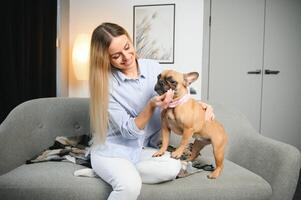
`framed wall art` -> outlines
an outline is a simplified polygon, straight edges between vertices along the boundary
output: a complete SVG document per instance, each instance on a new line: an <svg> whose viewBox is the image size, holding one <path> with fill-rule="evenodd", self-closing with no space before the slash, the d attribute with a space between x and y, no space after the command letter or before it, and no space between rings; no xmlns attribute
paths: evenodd
<svg viewBox="0 0 301 200"><path fill-rule="evenodd" d="M175 34L175 4L157 4L155 5L135 5L133 8L133 40L137 53L140 58L145 58L157 60L160 64L174 64Z"/></svg>

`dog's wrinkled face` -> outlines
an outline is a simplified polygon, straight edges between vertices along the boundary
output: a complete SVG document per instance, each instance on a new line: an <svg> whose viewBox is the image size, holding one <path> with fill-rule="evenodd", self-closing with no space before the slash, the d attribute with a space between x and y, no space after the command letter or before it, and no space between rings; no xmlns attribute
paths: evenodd
<svg viewBox="0 0 301 200"><path fill-rule="evenodd" d="M164 94L166 92L170 89L174 90L175 92L175 97L179 96L183 93L186 94L187 92L187 87L198 78L199 74L196 72L192 72L185 74L172 70L165 70L160 74L158 75L158 79L154 89L160 95Z"/></svg>
<svg viewBox="0 0 301 200"><path fill-rule="evenodd" d="M166 70L157 76L157 82L154 89L160 95L161 95L168 91L169 89L176 90L177 86L178 88L179 81L183 81L183 76L181 74L179 77L179 74L170 70L166 71ZM182 80L180 80L181 78Z"/></svg>

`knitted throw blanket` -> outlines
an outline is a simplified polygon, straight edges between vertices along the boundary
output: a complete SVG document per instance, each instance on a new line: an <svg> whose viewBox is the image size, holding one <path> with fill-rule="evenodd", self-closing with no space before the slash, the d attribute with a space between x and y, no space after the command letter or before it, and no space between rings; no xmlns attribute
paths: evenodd
<svg viewBox="0 0 301 200"><path fill-rule="evenodd" d="M31 159L26 161L26 164L30 164L34 163L50 161L68 161L91 168L90 158L90 154L87 154L89 146L90 137L86 135L82 135L78 136L73 136L69 137L59 136L55 138L54 144L47 149L41 152L39 155L35 156Z"/></svg>
<svg viewBox="0 0 301 200"><path fill-rule="evenodd" d="M55 138L54 144L40 153L39 155L35 156L31 159L26 161L26 164L30 164L49 161L66 161L81 165L89 168L77 170L74 173L75 176L96 177L98 176L95 173L91 168L90 155L88 152L89 146L89 142L91 138L87 135L82 135L78 136L73 136L69 137L59 136ZM206 171L213 171L214 169L213 165L199 163L198 161L190 162L186 161L189 157L191 153L192 144L191 142L184 152L180 159L182 164L182 168L177 177L178 178L182 178L203 170ZM172 152L175 150L175 147L169 145L167 151Z"/></svg>

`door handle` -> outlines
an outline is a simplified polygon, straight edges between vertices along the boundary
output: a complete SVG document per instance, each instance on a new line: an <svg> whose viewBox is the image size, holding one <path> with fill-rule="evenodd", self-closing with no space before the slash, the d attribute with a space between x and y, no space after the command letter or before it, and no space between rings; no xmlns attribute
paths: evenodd
<svg viewBox="0 0 301 200"><path fill-rule="evenodd" d="M281 72L278 70L272 70L266 69L265 72L265 74L271 75L269 74L275 75Z"/></svg>
<svg viewBox="0 0 301 200"><path fill-rule="evenodd" d="M259 68L258 70L252 71L248 71L247 74L261 74L261 70Z"/></svg>

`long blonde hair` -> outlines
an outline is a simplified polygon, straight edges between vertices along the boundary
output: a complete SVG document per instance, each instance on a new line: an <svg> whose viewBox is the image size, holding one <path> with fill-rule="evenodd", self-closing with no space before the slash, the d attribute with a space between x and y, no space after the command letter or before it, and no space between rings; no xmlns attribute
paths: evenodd
<svg viewBox="0 0 301 200"><path fill-rule="evenodd" d="M106 138L109 120L108 106L109 102L109 80L111 72L111 65L108 50L109 47L113 38L118 36L125 35L130 39L129 35L126 30L122 27L116 24L110 23L103 23L96 28L93 32L91 39L90 54L90 70L89 79L90 101L90 116L91 132L93 137L91 142L94 144L101 144L105 142Z"/></svg>

